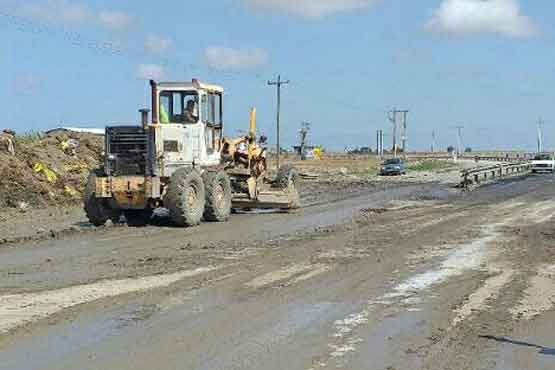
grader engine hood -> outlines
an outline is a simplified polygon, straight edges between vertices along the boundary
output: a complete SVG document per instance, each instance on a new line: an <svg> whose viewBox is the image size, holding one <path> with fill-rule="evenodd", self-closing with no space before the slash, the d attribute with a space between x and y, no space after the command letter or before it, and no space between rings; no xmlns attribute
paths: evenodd
<svg viewBox="0 0 555 370"><path fill-rule="evenodd" d="M146 175L150 172L149 149L149 132L142 127L138 126L118 126L114 127L107 127L105 137L105 152L106 154L105 173L111 176L121 176Z"/></svg>

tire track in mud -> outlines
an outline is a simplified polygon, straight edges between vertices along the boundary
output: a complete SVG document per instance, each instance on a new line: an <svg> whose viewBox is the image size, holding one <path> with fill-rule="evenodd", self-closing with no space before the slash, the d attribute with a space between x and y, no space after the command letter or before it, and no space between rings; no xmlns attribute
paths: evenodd
<svg viewBox="0 0 555 370"><path fill-rule="evenodd" d="M517 305L510 310L515 320L522 319L529 320L547 311L552 310L555 305L555 265L545 265L538 268L537 273L529 278L527 288L524 290L522 298Z"/></svg>
<svg viewBox="0 0 555 370"><path fill-rule="evenodd" d="M441 253L443 262L437 267L411 277L391 288L390 292L376 298L368 300L364 309L335 322L330 337L336 339L328 344L329 350L328 354L319 360L319 364L311 369L328 368L333 362L337 368L345 367L348 361L344 357L357 351L359 346L364 340L355 334L357 330L368 324L371 314L386 307L395 306L404 307L408 311L414 310L410 306L422 304L421 293L470 271L483 271L494 275L489 278L475 291L470 294L466 303L456 310L451 327L458 325L480 311L489 309L488 303L493 303L501 292L512 280L516 274L508 261L495 261L503 258L501 251L497 248L497 244L505 238L503 230L507 226L543 223L550 219L555 209L555 201L549 200L529 204L512 200L498 205L490 206L488 212L497 222L481 226L480 237L468 243L449 246L447 254ZM529 317L552 308L555 303L555 280L545 274L555 274L555 267L545 267L538 275L532 279L525 298L521 301L520 308L514 310L515 316L522 316L524 311ZM424 228L451 221L459 216L464 216L468 211L462 210L460 215L456 213L442 217L436 222L432 221L420 224ZM500 211L505 211L503 219L498 219ZM431 249L444 249L444 246L432 246ZM529 298L538 296L543 298L533 300Z"/></svg>
<svg viewBox="0 0 555 370"><path fill-rule="evenodd" d="M166 287L181 280L220 269L222 267L210 266L165 275L161 275L131 279L102 281L95 283L36 293L28 293L0 296L0 334L7 332L19 326L43 319L63 310L69 308L101 299L158 288Z"/></svg>

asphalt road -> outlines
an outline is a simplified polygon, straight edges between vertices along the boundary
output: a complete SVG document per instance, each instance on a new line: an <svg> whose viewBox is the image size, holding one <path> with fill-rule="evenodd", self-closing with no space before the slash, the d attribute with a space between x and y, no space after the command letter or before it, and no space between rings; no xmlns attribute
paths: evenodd
<svg viewBox="0 0 555 370"><path fill-rule="evenodd" d="M555 333L553 329L555 290L554 209L555 186L552 176L534 176L505 182L460 195L435 185L412 185L326 198L327 203L314 204L295 214L239 214L226 224L206 224L189 230L154 225L140 229L121 227L68 236L61 239L0 247L0 369L12 370L55 369L208 369L399 369L461 369L538 370L555 368Z"/></svg>

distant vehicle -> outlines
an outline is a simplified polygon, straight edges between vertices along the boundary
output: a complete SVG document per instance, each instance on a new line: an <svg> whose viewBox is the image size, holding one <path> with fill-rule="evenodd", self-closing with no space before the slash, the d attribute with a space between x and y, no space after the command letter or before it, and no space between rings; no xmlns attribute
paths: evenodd
<svg viewBox="0 0 555 370"><path fill-rule="evenodd" d="M539 153L532 159L531 164L532 165L531 169L533 173L547 172L551 173L555 173L555 155L551 153Z"/></svg>
<svg viewBox="0 0 555 370"><path fill-rule="evenodd" d="M348 151L348 154L368 154L372 153L372 151L370 147L362 147L360 148L356 148L352 150Z"/></svg>
<svg viewBox="0 0 555 370"><path fill-rule="evenodd" d="M380 175L382 176L395 175L402 175L406 174L406 170L405 165L401 159L399 158L392 158L394 159L389 159L385 161L382 165L380 169Z"/></svg>

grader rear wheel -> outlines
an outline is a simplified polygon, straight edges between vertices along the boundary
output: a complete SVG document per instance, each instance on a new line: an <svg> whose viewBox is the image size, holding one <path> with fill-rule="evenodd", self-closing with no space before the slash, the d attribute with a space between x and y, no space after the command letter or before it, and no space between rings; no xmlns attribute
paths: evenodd
<svg viewBox="0 0 555 370"><path fill-rule="evenodd" d="M95 193L96 189L96 180L97 174L93 171L89 176L84 194L84 210L89 221L96 226L103 226L110 219L114 224L118 223L121 213L119 210L115 210L110 207L105 199L97 198Z"/></svg>
<svg viewBox="0 0 555 370"><path fill-rule="evenodd" d="M224 171L212 172L207 171L202 175L206 190L206 202L204 214L204 219L208 221L217 222L223 222L228 220L231 214L232 194L230 178Z"/></svg>
<svg viewBox="0 0 555 370"><path fill-rule="evenodd" d="M197 170L190 168L180 168L171 176L164 202L165 206L169 209L170 217L175 224L182 227L198 225L201 221L205 207L205 186L202 178Z"/></svg>

